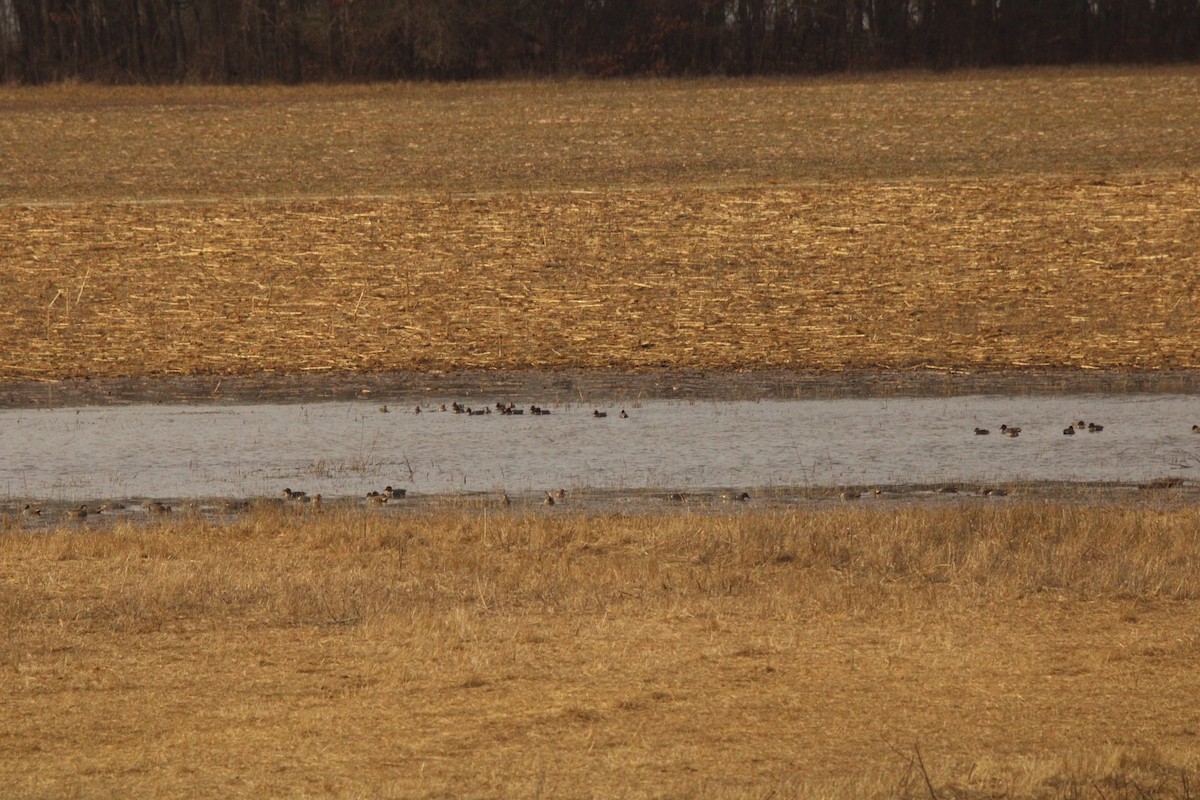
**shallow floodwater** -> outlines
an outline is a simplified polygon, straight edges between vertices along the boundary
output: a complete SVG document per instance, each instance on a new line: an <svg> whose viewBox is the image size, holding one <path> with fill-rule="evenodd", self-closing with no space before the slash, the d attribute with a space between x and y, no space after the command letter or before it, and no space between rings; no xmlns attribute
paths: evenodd
<svg viewBox="0 0 1200 800"><path fill-rule="evenodd" d="M100 498L151 497L177 498L279 496L285 486L331 497L358 496L391 484L415 494L572 489L697 489L892 485L936 482L1129 481L1200 475L1200 437L1190 430L1200 419L1200 396L1151 394L1020 397L911 398L738 402L645 401L625 407L630 418L619 418L620 406L604 406L607 418L595 419L592 406L553 406L547 416L468 415L391 405L389 414L378 411L382 400L279 405L143 405L0 411L0 492L6 497L70 501ZM1104 424L1104 432L1063 436L1063 428L1078 419ZM1001 423L1024 429L1018 439L1000 436ZM973 434L976 426L992 429L988 437Z"/></svg>

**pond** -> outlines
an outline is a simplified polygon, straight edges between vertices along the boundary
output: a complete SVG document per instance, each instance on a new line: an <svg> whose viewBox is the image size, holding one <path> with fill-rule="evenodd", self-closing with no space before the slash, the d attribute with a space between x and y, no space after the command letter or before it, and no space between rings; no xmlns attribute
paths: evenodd
<svg viewBox="0 0 1200 800"><path fill-rule="evenodd" d="M60 502L139 497L190 498L279 496L286 486L331 498L360 496L388 485L405 488L411 495L558 490L719 490L728 488L877 486L946 482L1139 481L1172 476L1188 479L1200 469L1200 436L1191 431L1200 418L1200 397L1183 394L1093 394L1020 397L983 396L816 400L698 401L641 400L627 405L549 405L547 415L460 414L386 399L289 404L188 404L0 410L0 490L6 499L41 499ZM1063 430L1077 420L1102 424L1103 431L1065 436ZM1016 439L1001 435L1001 424L1022 428ZM975 435L975 427L990 429L990 435Z"/></svg>

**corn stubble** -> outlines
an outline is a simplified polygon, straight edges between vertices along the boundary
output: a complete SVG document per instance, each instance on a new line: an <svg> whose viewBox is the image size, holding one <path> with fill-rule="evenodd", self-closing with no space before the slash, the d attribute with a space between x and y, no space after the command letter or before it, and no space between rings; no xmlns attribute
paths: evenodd
<svg viewBox="0 0 1200 800"><path fill-rule="evenodd" d="M522 83L457 86L118 89L87 87L0 90L0 149L10 157L0 192L0 239L18 244L0 252L0 334L9 346L0 357L0 379L358 370L491 368L910 369L997 370L1018 368L1183 369L1200 367L1195 331L1200 325L1200 181L1196 179L1200 73L1184 69L1025 71L964 76L905 75L878 80Z"/></svg>
<svg viewBox="0 0 1200 800"><path fill-rule="evenodd" d="M731 516L631 516L441 510L396 517L341 510L302 514L260 510L223 526L187 517L161 524L25 532L15 524L0 538L2 703L7 727L0 752L0 791L23 796L115 794L408 796L753 796L1194 797L1200 654L1194 539L1200 515L1194 506L1141 510L1016 503L997 507L753 511Z"/></svg>

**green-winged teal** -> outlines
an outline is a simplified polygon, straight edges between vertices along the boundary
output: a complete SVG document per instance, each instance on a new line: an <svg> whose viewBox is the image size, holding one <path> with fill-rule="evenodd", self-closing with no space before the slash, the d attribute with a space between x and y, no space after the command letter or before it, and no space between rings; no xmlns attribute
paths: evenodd
<svg viewBox="0 0 1200 800"><path fill-rule="evenodd" d="M400 488L394 488L391 486L387 486L384 491L383 494L390 498L401 498L406 496L406 489Z"/></svg>
<svg viewBox="0 0 1200 800"><path fill-rule="evenodd" d="M289 488L285 488L282 493L286 499L292 500L296 500L307 496L307 493L303 491L295 491Z"/></svg>
<svg viewBox="0 0 1200 800"><path fill-rule="evenodd" d="M1200 424L1194 424L1191 428L1191 432L1193 433L1200 434Z"/></svg>
<svg viewBox="0 0 1200 800"><path fill-rule="evenodd" d="M1073 435L1076 433L1076 429L1072 426L1067 426L1063 431L1063 435Z"/></svg>
<svg viewBox="0 0 1200 800"><path fill-rule="evenodd" d="M36 517L41 516L42 512L40 507L37 507L26 503L22 511L23 516L32 517Z"/></svg>
<svg viewBox="0 0 1200 800"><path fill-rule="evenodd" d="M547 506L555 506L555 500L553 496L547 491L544 503Z"/></svg>
<svg viewBox="0 0 1200 800"><path fill-rule="evenodd" d="M374 505L381 506L386 504L388 500L388 496L379 493L375 493L368 496L369 502Z"/></svg>
<svg viewBox="0 0 1200 800"><path fill-rule="evenodd" d="M151 513L160 515L171 512L171 507L159 501L153 500L145 503L145 508Z"/></svg>
<svg viewBox="0 0 1200 800"><path fill-rule="evenodd" d="M1090 433L1100 432L1104 430L1104 426L1097 424L1093 422L1088 424L1087 429Z"/></svg>
<svg viewBox="0 0 1200 800"><path fill-rule="evenodd" d="M862 496L860 491L847 489L840 492L839 496L842 501L851 501L859 499Z"/></svg>
<svg viewBox="0 0 1200 800"><path fill-rule="evenodd" d="M1002 424L1000 427L1002 434L1011 438L1018 437L1022 429L1019 427L1008 426L1007 424Z"/></svg>
<svg viewBox="0 0 1200 800"><path fill-rule="evenodd" d="M974 428L974 435L989 435L991 430L983 428L978 427Z"/></svg>
<svg viewBox="0 0 1200 800"><path fill-rule="evenodd" d="M608 416L607 412L602 412L597 409L593 411L592 417L597 418L604 418Z"/></svg>

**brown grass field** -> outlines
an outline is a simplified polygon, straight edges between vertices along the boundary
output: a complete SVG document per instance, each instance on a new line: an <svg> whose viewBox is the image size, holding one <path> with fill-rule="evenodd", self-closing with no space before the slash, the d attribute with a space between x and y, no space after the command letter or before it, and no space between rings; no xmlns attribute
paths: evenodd
<svg viewBox="0 0 1200 800"><path fill-rule="evenodd" d="M314 516L262 510L225 525L185 517L163 524L74 525L33 533L14 523L0 539L0 717L0 795L7 797L727 797L1192 798L1200 784L1200 578L1194 545L1200 514L1194 504L1145 511L1015 501L1005 505L769 511L727 515L587 515L560 508L532 512L449 507L396 517L336 508Z"/></svg>
<svg viewBox="0 0 1200 800"><path fill-rule="evenodd" d="M1039 367L1151 370L1200 368L1200 103L1200 68L1127 70L1044 70L801 81L581 82L280 88L0 88L0 297L0 380L46 380L64 377L404 370L603 368L635 371L665 367L732 370L944 369L978 371Z"/></svg>

